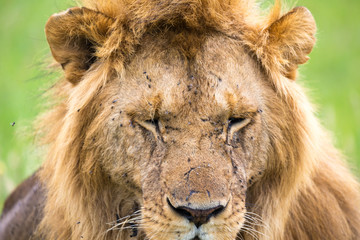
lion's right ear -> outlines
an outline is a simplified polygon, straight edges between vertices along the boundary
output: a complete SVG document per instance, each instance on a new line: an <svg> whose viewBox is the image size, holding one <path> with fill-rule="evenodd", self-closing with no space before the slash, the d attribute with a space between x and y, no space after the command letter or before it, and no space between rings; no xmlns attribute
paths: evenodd
<svg viewBox="0 0 360 240"><path fill-rule="evenodd" d="M69 9L68 10L59 14L55 14L51 16L46 25L45 30L46 36L53 56L56 61L60 63L65 72L65 76L67 80L74 84L80 81L81 78L85 72L96 60L95 52L97 47L102 46L107 38L110 27L114 22L115 20L101 13L85 8L76 8L78 7Z"/></svg>

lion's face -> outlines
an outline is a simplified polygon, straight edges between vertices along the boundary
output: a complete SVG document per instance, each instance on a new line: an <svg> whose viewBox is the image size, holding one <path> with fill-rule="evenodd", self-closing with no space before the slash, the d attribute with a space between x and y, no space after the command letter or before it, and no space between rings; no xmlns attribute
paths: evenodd
<svg viewBox="0 0 360 240"><path fill-rule="evenodd" d="M120 187L127 186L136 196L142 210L141 226L148 236L152 236L156 239L218 239L225 236L229 239L234 239L245 219L246 191L249 185L261 175L266 166L268 142L264 117L267 108L263 93L273 95L272 89L265 84L259 67L240 46L221 35L215 35L206 40L193 61L188 61L174 49L166 49L166 44L156 44L145 46L130 65L124 77L115 77L99 97L99 121L93 121L97 128L106 139L101 139L105 144L103 148L107 156L102 163L105 170Z"/></svg>
<svg viewBox="0 0 360 240"><path fill-rule="evenodd" d="M134 230L129 237L153 239L235 239L238 233L254 229L248 223L254 219L247 211L257 204L256 195L264 193L268 199L273 190L267 187L270 179L276 187L289 158L294 160L296 155L286 143L299 144L297 126L288 126L294 121L293 106L284 100L289 86L294 87L289 79L295 79L297 65L305 63L314 43L315 24L309 11L304 8L296 8L280 18L278 5L264 26L254 24L250 27L244 22L246 17L233 12L230 5L206 5L203 1L193 2L190 10L188 3L167 5L167 1L148 1L144 6L142 1L136 1L117 13L106 7L102 9L110 15L84 8L74 8L50 18L46 27L46 35L54 58L63 68L67 82L59 87L67 100L51 118L58 120L50 134L55 139L43 179L50 178L47 218L51 219L57 209L65 209L64 216L70 230L62 234L62 228L54 227L53 236L81 236L86 232L91 239L104 239L101 230L107 222L113 222L116 214L115 227ZM67 196L76 201L73 207L57 199ZM71 224L79 217L87 223L75 228ZM101 10L102 2L94 8ZM106 231L110 240L113 233ZM94 206L90 211L85 206Z"/></svg>

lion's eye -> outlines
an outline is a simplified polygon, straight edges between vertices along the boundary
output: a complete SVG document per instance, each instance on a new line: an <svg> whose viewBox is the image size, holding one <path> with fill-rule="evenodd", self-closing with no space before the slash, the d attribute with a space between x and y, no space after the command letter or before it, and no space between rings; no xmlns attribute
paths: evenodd
<svg viewBox="0 0 360 240"><path fill-rule="evenodd" d="M250 123L251 119L249 118L230 118L228 121L228 130L232 135L232 133L237 131L241 129L246 126L246 125Z"/></svg>
<svg viewBox="0 0 360 240"><path fill-rule="evenodd" d="M159 127L159 120L157 119L152 119L150 120L146 120L144 121L146 125L149 125L147 126L152 127L156 129Z"/></svg>
<svg viewBox="0 0 360 240"><path fill-rule="evenodd" d="M140 125L146 129L154 134L154 136L157 136L159 132L160 128L159 126L160 124L158 119L154 118L155 119L151 119L139 122Z"/></svg>

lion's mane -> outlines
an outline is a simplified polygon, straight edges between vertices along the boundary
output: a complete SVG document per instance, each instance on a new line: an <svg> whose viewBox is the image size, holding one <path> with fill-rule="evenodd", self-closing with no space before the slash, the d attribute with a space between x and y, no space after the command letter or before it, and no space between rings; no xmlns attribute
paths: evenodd
<svg viewBox="0 0 360 240"><path fill-rule="evenodd" d="M250 187L246 197L248 204L247 209L261 217L261 223L252 227L262 234L251 234L241 233L244 239L355 239L360 237L359 188L351 173L341 160L342 156L336 150L315 117L312 108L300 87L295 82L297 65L306 62L309 51L307 44L315 41L314 35L315 27L304 22L290 23L303 25L306 35L298 36L295 31L286 46L291 54L282 55L283 48L277 47L278 42L269 39L269 26L283 16L278 2L268 16L264 18L254 1L180 0L175 1L119 0L85 0L83 6L104 14L104 19L99 20L98 25L111 26L110 30L102 31L89 27L86 31L97 44L92 48L96 59L101 59L101 64L95 64L89 68L66 65L66 78L58 82L53 90L58 104L42 118L40 128L44 133L44 141L49 147L48 157L42 167L40 176L47 188L47 198L44 218L38 233L49 239L115 239L124 233L108 231L110 219L116 222L115 210L121 217L142 207L134 204L139 196L131 192L135 187L129 179L137 173L131 172L123 176L120 188L108 177L98 159L102 158L106 159L111 152L110 146L99 147L107 141L106 131L98 132L101 123L108 120L101 117L105 108L112 106L104 104L108 99L99 99L99 92L108 91L109 100L113 92L107 86L114 76L124 77L126 69L125 65L136 55L137 47L143 43L143 36L150 31L161 33L168 27L185 26L190 31L201 33L211 30L223 33L231 38L240 40L249 53L262 67L269 80L269 84L275 89L278 99L268 99L272 103L274 112L267 113L268 121L278 127L270 130L269 136L271 148L268 153L268 161L264 175ZM191 43L184 43L182 49L185 56L196 55L196 39ZM131 171L131 163L125 161L121 167ZM276 118L282 112L287 113L282 119Z"/></svg>

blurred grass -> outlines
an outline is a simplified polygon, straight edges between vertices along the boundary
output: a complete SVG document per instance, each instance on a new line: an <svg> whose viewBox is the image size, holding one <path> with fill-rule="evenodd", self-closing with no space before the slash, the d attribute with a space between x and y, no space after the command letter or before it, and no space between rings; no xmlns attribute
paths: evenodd
<svg viewBox="0 0 360 240"><path fill-rule="evenodd" d="M34 139L32 135L32 123L41 109L41 96L45 89L51 81L52 76L46 72L46 64L43 62L50 56L44 33L44 25L51 14L61 11L71 6L70 1L50 0L37 0L33 1L19 0L12 1L0 0L0 104L0 210L6 197L23 179L24 179L37 169L41 162L40 150L34 146ZM15 122L14 126L11 125Z"/></svg>
<svg viewBox="0 0 360 240"><path fill-rule="evenodd" d="M15 186L37 169L41 162L41 150L35 147L31 128L32 122L41 110L41 94L51 81L52 76L46 73L43 61L49 56L49 52L43 31L46 21L50 15L74 5L70 0L36 0L32 1L20 0L11 1L0 0L0 136L0 210L6 197ZM311 54L311 59L307 65L301 67L301 77L299 82L309 88L311 97L318 106L318 114L326 128L333 132L335 143L348 158L355 172L359 177L360 161L360 25L358 12L360 8L360 0L330 0L326 1L298 0L297 5L306 7L313 13L318 25L317 45ZM10 124L15 122L14 127Z"/></svg>

